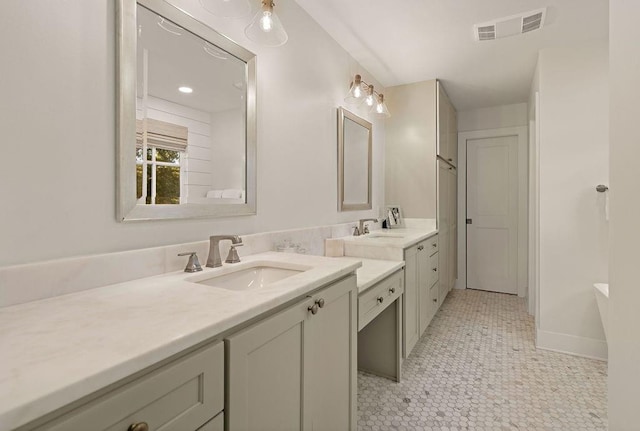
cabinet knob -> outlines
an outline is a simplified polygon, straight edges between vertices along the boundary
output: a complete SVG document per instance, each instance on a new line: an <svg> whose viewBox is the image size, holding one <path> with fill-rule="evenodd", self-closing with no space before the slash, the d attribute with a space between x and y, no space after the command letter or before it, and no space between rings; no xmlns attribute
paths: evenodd
<svg viewBox="0 0 640 431"><path fill-rule="evenodd" d="M316 299L315 304L317 304L319 308L323 308L325 305L325 300L322 298L321 298L317 300Z"/></svg>
<svg viewBox="0 0 640 431"><path fill-rule="evenodd" d="M130 425L127 430L128 431L149 431L149 427L147 423L145 422L138 422L140 423L135 423Z"/></svg>
<svg viewBox="0 0 640 431"><path fill-rule="evenodd" d="M435 248L437 247L437 243L432 243L432 247Z"/></svg>
<svg viewBox="0 0 640 431"><path fill-rule="evenodd" d="M437 301L438 301L436 297L435 299L434 297L433 302L437 303Z"/></svg>
<svg viewBox="0 0 640 431"><path fill-rule="evenodd" d="M437 272L437 268L433 268L431 269L435 272Z"/></svg>
<svg viewBox="0 0 640 431"><path fill-rule="evenodd" d="M310 311L313 315L317 314L318 310L319 310L318 305L319 304L315 303L313 305L308 307L308 311Z"/></svg>
<svg viewBox="0 0 640 431"><path fill-rule="evenodd" d="M384 300L385 299L381 296L379 296L378 298L377 296L377 301L378 303L382 303Z"/></svg>
<svg viewBox="0 0 640 431"><path fill-rule="evenodd" d="M425 246L421 245L416 248L420 251L421 251L425 248L423 247Z"/></svg>
<svg viewBox="0 0 640 431"><path fill-rule="evenodd" d="M390 288L389 291L391 294L394 294L396 290L395 288Z"/></svg>

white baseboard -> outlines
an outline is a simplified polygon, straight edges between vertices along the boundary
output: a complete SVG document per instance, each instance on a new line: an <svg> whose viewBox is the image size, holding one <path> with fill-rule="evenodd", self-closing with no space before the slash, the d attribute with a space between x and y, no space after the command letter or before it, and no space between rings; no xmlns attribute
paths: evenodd
<svg viewBox="0 0 640 431"><path fill-rule="evenodd" d="M553 351L578 356L605 361L608 359L608 347L606 341L566 334L544 331L536 328L536 347L540 349Z"/></svg>

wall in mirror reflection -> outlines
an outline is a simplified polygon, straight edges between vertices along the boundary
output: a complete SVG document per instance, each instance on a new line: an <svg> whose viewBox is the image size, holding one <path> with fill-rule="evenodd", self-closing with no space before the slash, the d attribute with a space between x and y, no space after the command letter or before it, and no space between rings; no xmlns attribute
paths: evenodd
<svg viewBox="0 0 640 431"><path fill-rule="evenodd" d="M136 144L137 203L156 204L183 204L187 203L216 204L246 203L246 63L142 6L138 5L137 84L136 113L138 136Z"/></svg>

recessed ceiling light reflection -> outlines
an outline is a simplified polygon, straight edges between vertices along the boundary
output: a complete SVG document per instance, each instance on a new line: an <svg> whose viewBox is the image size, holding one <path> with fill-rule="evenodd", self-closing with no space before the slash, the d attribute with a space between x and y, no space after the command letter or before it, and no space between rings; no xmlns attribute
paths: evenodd
<svg viewBox="0 0 640 431"><path fill-rule="evenodd" d="M193 89L189 87L183 86L182 86L177 89L180 91L180 92L185 94L189 94L193 93Z"/></svg>

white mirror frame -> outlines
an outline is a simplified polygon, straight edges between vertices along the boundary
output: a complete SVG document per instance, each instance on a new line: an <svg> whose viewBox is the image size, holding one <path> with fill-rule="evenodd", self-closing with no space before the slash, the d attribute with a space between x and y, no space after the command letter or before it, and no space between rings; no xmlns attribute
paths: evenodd
<svg viewBox="0 0 640 431"><path fill-rule="evenodd" d="M256 174L256 150L257 144L256 121L256 56L236 43L195 19L184 11L162 0L116 0L117 65L117 103L116 126L117 149L116 168L117 221L124 221L222 217L248 215L256 214L257 187ZM185 29L221 48L243 61L247 64L246 87L246 194L246 202L242 204L202 204L154 205L138 204L136 196L136 167L135 152L136 130L136 66L137 32L136 9L138 3L143 6L174 22Z"/></svg>
<svg viewBox="0 0 640 431"><path fill-rule="evenodd" d="M358 116L339 106L338 111L338 211L366 210L372 208L372 124ZM353 121L368 130L368 145L367 149L368 155L368 161L367 165L368 169L367 190L367 202L357 203L352 203L348 204L344 202L345 192L345 161L344 152L345 148L344 131L345 118Z"/></svg>

